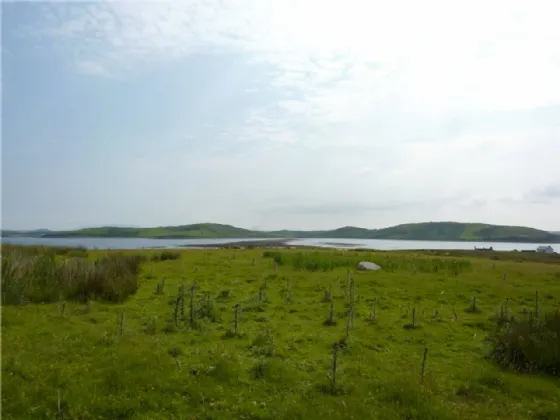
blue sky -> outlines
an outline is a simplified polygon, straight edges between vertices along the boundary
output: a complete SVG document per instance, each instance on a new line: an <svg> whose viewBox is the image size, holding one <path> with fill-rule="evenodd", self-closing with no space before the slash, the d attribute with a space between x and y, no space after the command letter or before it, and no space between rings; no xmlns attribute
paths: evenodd
<svg viewBox="0 0 560 420"><path fill-rule="evenodd" d="M182 224L211 221L261 229L317 229L351 225L375 228L409 222L451 220L526 225L560 231L560 27L555 19L560 9L554 1L441 1L411 2L251 0L230 1L192 0L167 2L51 3L4 3L2 14L2 227L63 229L112 224L145 226Z"/></svg>

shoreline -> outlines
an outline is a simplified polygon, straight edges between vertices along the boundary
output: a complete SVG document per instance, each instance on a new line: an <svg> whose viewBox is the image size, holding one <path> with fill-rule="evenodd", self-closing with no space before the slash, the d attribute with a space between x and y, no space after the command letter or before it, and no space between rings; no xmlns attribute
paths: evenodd
<svg viewBox="0 0 560 420"><path fill-rule="evenodd" d="M338 247L347 247L350 249L355 248L353 247L358 247L362 244L357 243L353 243L335 242L323 242L324 245L326 245Z"/></svg>

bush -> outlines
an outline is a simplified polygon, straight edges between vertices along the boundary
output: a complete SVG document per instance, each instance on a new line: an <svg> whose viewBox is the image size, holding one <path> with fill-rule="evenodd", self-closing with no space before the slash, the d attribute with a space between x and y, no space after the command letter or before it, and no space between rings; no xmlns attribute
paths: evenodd
<svg viewBox="0 0 560 420"><path fill-rule="evenodd" d="M121 302L138 290L138 276L140 265L146 258L139 256L132 256L117 254L109 254L94 261L82 258L60 258L53 249L45 248L39 250L43 253L36 254L37 246L32 250L25 250L13 249L2 254L2 303L9 305L23 304L27 302L40 303L54 302L60 300L71 300L85 302L91 299L97 299L113 302Z"/></svg>
<svg viewBox="0 0 560 420"><path fill-rule="evenodd" d="M547 313L541 321L526 320L506 322L499 326L496 332L491 338L492 346L491 358L494 362L521 372L541 372L560 377L560 314L557 310L555 313Z"/></svg>

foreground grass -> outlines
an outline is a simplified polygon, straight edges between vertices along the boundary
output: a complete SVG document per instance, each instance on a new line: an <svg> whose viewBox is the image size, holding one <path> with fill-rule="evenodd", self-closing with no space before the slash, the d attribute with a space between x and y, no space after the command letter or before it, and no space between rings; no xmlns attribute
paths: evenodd
<svg viewBox="0 0 560 420"><path fill-rule="evenodd" d="M510 419L560 419L560 381L557 377L516 373L491 364L488 336L496 328L494 319L507 302L508 313L520 318L535 310L535 295L539 291L539 312L560 309L560 265L466 257L457 266L450 257L413 253L366 253L318 251L304 261L298 251L284 251L266 258L260 250L227 251L187 250L177 259L154 258L157 252L145 251L137 291L123 303L86 303L62 302L2 307L2 413L5 419L27 418L248 419L382 418L435 419L495 418ZM378 272L348 272L343 262L363 259L391 267ZM332 380L333 343L342 343L337 354L336 384ZM424 349L428 348L424 378L420 378ZM354 321L348 324L348 311L353 301ZM239 303L237 333L233 325ZM327 322L332 305L334 322ZM102 253L91 252L89 258L98 258ZM473 295L476 299L476 310L472 310ZM190 311L192 285L193 317Z"/></svg>

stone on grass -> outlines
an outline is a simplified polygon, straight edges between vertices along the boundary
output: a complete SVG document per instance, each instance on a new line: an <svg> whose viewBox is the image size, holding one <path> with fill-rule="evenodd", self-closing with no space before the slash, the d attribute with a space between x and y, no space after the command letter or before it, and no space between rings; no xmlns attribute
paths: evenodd
<svg viewBox="0 0 560 420"><path fill-rule="evenodd" d="M374 271L379 270L382 268L375 263L363 261L365 262L360 262L357 267L357 270L368 271Z"/></svg>

